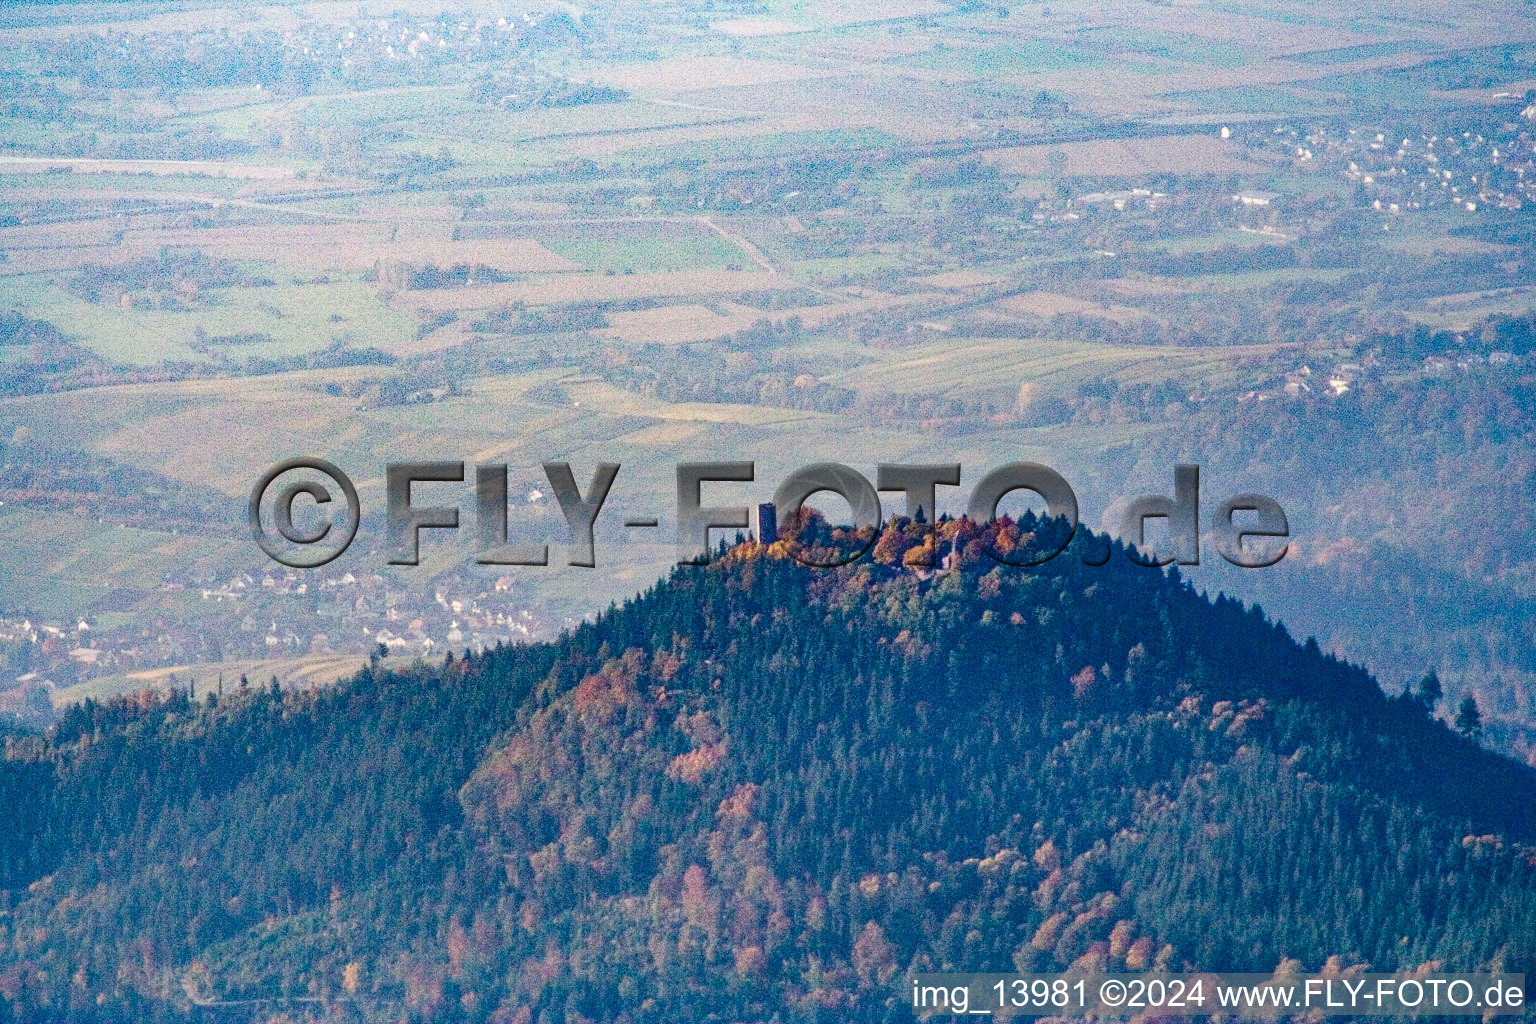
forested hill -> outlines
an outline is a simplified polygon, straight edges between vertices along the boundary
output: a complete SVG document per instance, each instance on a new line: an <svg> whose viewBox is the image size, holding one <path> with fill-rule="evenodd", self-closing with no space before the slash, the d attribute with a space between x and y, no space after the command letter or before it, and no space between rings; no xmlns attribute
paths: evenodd
<svg viewBox="0 0 1536 1024"><path fill-rule="evenodd" d="M1536 773L1446 729L1421 698L1384 696L1371 679L1230 600L1209 601L1177 577L1114 557L1097 569L1068 554L1032 571L998 566L971 544L959 569L935 573L909 568L918 528L906 523L850 568L810 570L772 548L743 545L712 567L683 569L647 594L553 644L496 651L406 673L371 670L330 691L300 696L257 685L217 700L151 699L77 707L47 740L9 740L0 773L0 870L8 894L0 923L0 1020L812 1021L907 1021L900 979L911 970L1272 969L1288 958L1304 965L1536 969ZM1030 540L1006 522L984 539L1005 549Z"/></svg>

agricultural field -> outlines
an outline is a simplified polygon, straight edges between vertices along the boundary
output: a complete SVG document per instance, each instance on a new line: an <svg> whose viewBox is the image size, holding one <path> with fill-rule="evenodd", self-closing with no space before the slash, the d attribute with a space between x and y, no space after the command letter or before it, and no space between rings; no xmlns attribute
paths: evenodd
<svg viewBox="0 0 1536 1024"><path fill-rule="evenodd" d="M148 691L167 693L173 688L205 694L238 693L244 679L247 685L265 686L276 680L282 689L309 689L329 685L354 674L369 661L360 655L317 655L300 658L264 660L236 660L202 664L179 665L101 676L56 692L54 698L62 706L88 699L101 701L124 694Z"/></svg>
<svg viewBox="0 0 1536 1024"><path fill-rule="evenodd" d="M1209 136L1184 135L1160 139L1066 143L1056 146L1029 146L997 150L986 153L986 159L1004 172L1025 177L1056 175L1071 177L1143 177L1156 174L1204 174L1261 173L1265 169L1242 156L1238 147Z"/></svg>

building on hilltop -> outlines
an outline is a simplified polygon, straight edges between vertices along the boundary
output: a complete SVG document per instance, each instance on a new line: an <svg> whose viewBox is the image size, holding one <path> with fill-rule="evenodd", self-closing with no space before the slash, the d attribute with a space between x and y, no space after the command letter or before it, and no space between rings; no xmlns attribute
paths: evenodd
<svg viewBox="0 0 1536 1024"><path fill-rule="evenodd" d="M772 544L778 540L776 506L772 503L761 503L756 506L756 534L758 542L762 544Z"/></svg>

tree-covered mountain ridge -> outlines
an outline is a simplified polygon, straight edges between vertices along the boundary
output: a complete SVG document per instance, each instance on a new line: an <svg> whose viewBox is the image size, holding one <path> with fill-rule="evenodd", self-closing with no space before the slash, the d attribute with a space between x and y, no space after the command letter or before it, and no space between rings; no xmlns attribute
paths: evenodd
<svg viewBox="0 0 1536 1024"><path fill-rule="evenodd" d="M863 559L837 569L806 568L779 545L739 544L709 567L683 567L645 594L550 644L496 650L402 672L371 669L331 690L304 695L255 686L217 700L148 699L80 705L47 738L10 741L0 780L16 822L0 840L8 909L0 920L0 1014L19 1020L321 1019L514 1021L905 1020L902 978L921 970L1269 970L1279 966L1528 970L1536 956L1536 772L1483 749L1431 717L1430 696L1386 696L1366 673L1295 640L1256 608L1200 594L1176 573L1135 565L1118 550L1100 567L1067 553L1031 570L1001 565L985 554L1053 545L1054 524L941 524L972 537L957 567L927 567L923 524L897 523ZM797 538L824 553L859 541L814 523Z"/></svg>

